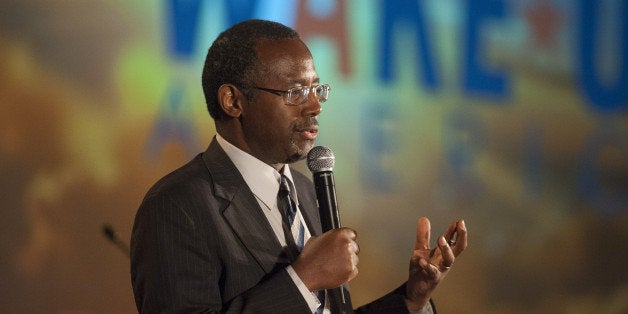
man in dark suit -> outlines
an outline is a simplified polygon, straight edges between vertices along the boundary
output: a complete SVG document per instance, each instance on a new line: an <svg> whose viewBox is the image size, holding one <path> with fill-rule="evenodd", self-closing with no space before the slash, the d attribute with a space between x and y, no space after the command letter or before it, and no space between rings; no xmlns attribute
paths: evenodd
<svg viewBox="0 0 628 314"><path fill-rule="evenodd" d="M329 86L319 82L310 51L294 30L274 22L250 20L235 25L221 34L209 49L203 72L203 87L208 109L215 122L217 134L206 151L182 167L164 177L150 189L136 215L131 242L131 275L136 304L140 312L230 312L281 313L352 312L348 291L344 289L347 300L344 308L322 291L342 286L356 276L359 250L355 231L343 227L322 234L312 183L303 175L290 169L288 164L303 159L312 147L318 130L317 117L329 94ZM430 221L423 217L419 221L414 254L411 258L409 279L401 287L381 298L356 310L365 313L433 313L434 309L429 297L468 243L464 221L453 222L438 240L438 248L429 248ZM285 191L293 212L289 214L278 195Z"/></svg>

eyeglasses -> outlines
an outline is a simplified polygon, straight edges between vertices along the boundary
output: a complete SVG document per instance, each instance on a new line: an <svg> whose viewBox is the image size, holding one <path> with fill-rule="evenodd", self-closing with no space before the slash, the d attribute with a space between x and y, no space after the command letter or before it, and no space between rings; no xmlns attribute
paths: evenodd
<svg viewBox="0 0 628 314"><path fill-rule="evenodd" d="M300 105L305 102L308 98L310 91L312 91L314 95L320 103L324 102L328 99L330 91L330 86L327 84L316 85L308 86L301 86L292 88L288 90L278 90L272 89L253 86L252 88L258 89L264 91L280 96L284 95L284 100L286 104L296 106Z"/></svg>

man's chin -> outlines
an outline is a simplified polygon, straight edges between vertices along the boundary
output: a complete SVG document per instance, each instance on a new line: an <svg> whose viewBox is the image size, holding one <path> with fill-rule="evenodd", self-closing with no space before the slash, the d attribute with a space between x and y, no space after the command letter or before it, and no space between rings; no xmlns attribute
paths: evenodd
<svg viewBox="0 0 628 314"><path fill-rule="evenodd" d="M307 143L302 147L297 146L299 145L294 145L295 150L294 153L289 156L289 159L287 163L292 163L305 159L310 150L312 149L314 145L314 141L312 141Z"/></svg>

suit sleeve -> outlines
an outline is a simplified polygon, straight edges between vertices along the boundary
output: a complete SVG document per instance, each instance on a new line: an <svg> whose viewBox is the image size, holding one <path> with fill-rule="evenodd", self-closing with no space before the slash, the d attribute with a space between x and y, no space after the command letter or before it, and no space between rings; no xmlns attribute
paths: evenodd
<svg viewBox="0 0 628 314"><path fill-rule="evenodd" d="M183 200L175 201L163 194L146 198L136 215L131 242L131 270L132 284L137 308L140 313L221 312L239 313L244 312L271 313L284 312L303 312L309 308L284 267L278 267L273 272L266 274L245 270L236 274L227 274L225 267L226 263L237 263L250 264L250 262L224 258L222 254L228 249L220 237L221 226L204 221L207 217L199 216L199 212L189 207L196 204L190 204ZM235 279L231 277L230 281L241 281L246 289L228 299L224 287L227 276L240 276ZM258 280L247 286L251 279Z"/></svg>
<svg viewBox="0 0 628 314"><path fill-rule="evenodd" d="M405 301L405 295L406 285L405 283L393 291L378 299L372 302L355 309L355 313L363 314L376 313L409 313ZM428 307L430 308L425 307L426 313L432 313L436 314L436 308L431 298ZM424 313L422 310L421 314Z"/></svg>

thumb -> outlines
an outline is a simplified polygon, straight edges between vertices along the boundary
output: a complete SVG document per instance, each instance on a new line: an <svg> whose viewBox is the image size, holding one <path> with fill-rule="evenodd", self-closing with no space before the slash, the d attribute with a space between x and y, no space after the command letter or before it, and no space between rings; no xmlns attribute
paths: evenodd
<svg viewBox="0 0 628 314"><path fill-rule="evenodd" d="M425 217L421 217L418 221L417 226L416 239L414 249L417 250L429 250L429 246L430 238L431 227L429 219Z"/></svg>

